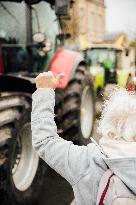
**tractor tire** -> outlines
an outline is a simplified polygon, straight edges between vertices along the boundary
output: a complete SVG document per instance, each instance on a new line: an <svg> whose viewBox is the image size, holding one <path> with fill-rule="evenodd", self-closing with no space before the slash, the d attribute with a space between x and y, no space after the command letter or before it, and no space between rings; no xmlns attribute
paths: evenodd
<svg viewBox="0 0 136 205"><path fill-rule="evenodd" d="M82 65L78 67L78 68L75 72L73 77L66 88L65 89L63 93L63 97L59 92L59 96L58 94L56 94L62 102L60 106L59 104L60 110L60 114L58 114L60 119L57 124L59 128L59 130L62 130L62 137L67 140L73 141L74 144L81 145L86 145L91 142L90 138L92 134L94 122L95 114L94 109L95 111L94 94L92 80L90 73L87 71L86 67Z"/></svg>
<svg viewBox="0 0 136 205"><path fill-rule="evenodd" d="M31 95L14 93L8 93L8 94L0 96L0 199L1 205L30 205L37 204L37 200L41 190L43 183L45 175L46 169L45 163L39 158L35 152L32 147L31 132L31 125L30 121L31 117Z"/></svg>

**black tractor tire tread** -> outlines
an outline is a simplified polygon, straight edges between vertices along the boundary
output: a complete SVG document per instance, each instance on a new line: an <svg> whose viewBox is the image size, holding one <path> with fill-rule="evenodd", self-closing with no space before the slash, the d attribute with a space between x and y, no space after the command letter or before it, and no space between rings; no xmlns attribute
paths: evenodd
<svg viewBox="0 0 136 205"><path fill-rule="evenodd" d="M60 121L61 127L59 128L63 130L62 137L67 140L73 141L75 145L76 144L77 144L81 145L82 143L78 135L78 129L80 125L80 120L79 118L80 112L81 94L85 85L89 85L91 88L91 79L90 75L84 66L79 66L79 67L76 71L73 77L64 91L63 99L63 103L61 107L61 109L60 116L61 114ZM87 144L85 143L83 142L83 144ZM92 91L93 93L93 88Z"/></svg>
<svg viewBox="0 0 136 205"><path fill-rule="evenodd" d="M66 100L68 101L64 104L64 108L62 117L63 119L66 115L67 116L68 113L79 111L79 109L80 109L78 105L79 101L80 100L76 97L71 97L73 98L69 98L69 100Z"/></svg>
<svg viewBox="0 0 136 205"><path fill-rule="evenodd" d="M10 139L12 135L12 127L10 126L3 126L0 130L0 148L6 144L6 141Z"/></svg>
<svg viewBox="0 0 136 205"><path fill-rule="evenodd" d="M25 107L29 106L28 102L25 100L24 96L18 96L8 95L6 96L0 96L0 111L6 109L16 107L21 107L25 105Z"/></svg>
<svg viewBox="0 0 136 205"><path fill-rule="evenodd" d="M3 126L9 123L11 123L17 119L18 121L21 115L17 109L13 108L14 109L8 109L0 112L0 126Z"/></svg>
<svg viewBox="0 0 136 205"><path fill-rule="evenodd" d="M15 121L19 121L21 117L23 111L27 108L31 106L27 100L26 100L28 97L27 95L25 100L25 97L26 96L17 96L12 93L11 95L11 93L8 95L1 95L0 98L0 105L2 105L0 111L0 194L0 201L1 201L3 205L7 205L10 204L8 197L8 192L10 192L9 188L8 187L9 185L7 181L7 170L10 169L9 164L10 149L12 136L12 132L14 128L14 125ZM11 103L10 105L10 101L11 99ZM28 100L31 101L31 99Z"/></svg>

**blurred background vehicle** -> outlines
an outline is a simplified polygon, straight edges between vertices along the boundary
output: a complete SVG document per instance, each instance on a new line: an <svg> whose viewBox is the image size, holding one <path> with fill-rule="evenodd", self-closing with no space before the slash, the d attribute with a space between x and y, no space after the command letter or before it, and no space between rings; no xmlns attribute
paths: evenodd
<svg viewBox="0 0 136 205"><path fill-rule="evenodd" d="M107 88L109 84L114 84L119 86L120 87L127 87L127 84L130 78L130 76L134 76L135 74L135 59L136 54L135 53L135 49L130 46L127 40L126 34L122 34L115 39L117 40L111 41L106 41L103 43L96 44L92 44L86 51L85 49L85 57L87 60L88 64L90 64L90 71L94 77L94 85L95 91L97 95L98 96L102 94L104 89L105 89L105 85Z"/></svg>

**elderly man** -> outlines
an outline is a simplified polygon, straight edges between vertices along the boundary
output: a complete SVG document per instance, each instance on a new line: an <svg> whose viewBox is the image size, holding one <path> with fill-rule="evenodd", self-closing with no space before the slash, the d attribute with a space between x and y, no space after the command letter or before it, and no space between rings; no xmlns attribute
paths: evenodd
<svg viewBox="0 0 136 205"><path fill-rule="evenodd" d="M73 143L60 138L57 133L57 128L54 120L54 116L55 94L54 90L64 76L62 73L55 77L50 71L46 73L39 74L36 80L36 85L37 89L33 95L31 120L32 138L33 146L41 158L52 168L65 178L71 185L74 191L75 199L77 205L120 205L136 205L136 97L135 93L130 94L125 90L120 90L114 93L106 104L102 114L102 118L99 127L99 131L102 136L98 146L96 143L91 143L86 146L79 146L73 145Z"/></svg>

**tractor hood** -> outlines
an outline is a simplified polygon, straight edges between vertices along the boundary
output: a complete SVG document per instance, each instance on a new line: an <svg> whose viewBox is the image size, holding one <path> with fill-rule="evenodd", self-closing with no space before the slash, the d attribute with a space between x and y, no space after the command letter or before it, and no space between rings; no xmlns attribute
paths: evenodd
<svg viewBox="0 0 136 205"><path fill-rule="evenodd" d="M30 5L38 3L42 1L42 0L24 0L24 2L25 2ZM23 2L23 0L2 0L2 2L15 2L19 3ZM44 0L45 1L51 4L52 6L54 4L55 0ZM0 1L1 3L1 0Z"/></svg>
<svg viewBox="0 0 136 205"><path fill-rule="evenodd" d="M51 3L51 6L55 5L55 11L56 15L67 15L68 13L68 12L70 5L70 0L62 0L64 1L60 0L43 0L44 1L49 3L50 5ZM42 0L2 0L2 1L0 0L0 2L15 2L19 3L23 2L23 1L29 5L36 4L42 1Z"/></svg>

